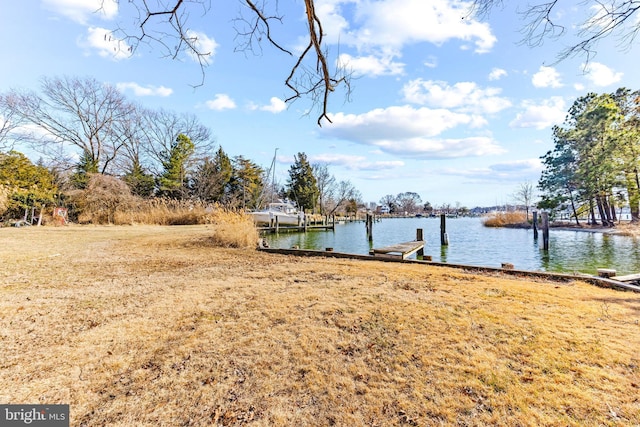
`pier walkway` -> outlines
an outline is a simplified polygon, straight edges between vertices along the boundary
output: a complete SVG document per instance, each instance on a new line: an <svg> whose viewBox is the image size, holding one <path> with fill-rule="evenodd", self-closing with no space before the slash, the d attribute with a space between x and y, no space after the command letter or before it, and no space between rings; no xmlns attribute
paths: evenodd
<svg viewBox="0 0 640 427"><path fill-rule="evenodd" d="M371 249L369 253L374 256L398 257L403 260L407 258L413 254L419 251L424 249L425 241L423 240L418 240L414 241L406 242L384 247Z"/></svg>

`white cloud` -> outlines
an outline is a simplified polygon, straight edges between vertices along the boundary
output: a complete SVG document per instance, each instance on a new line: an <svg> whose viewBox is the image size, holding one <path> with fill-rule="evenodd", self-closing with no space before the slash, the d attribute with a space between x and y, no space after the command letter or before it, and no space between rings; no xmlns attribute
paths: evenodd
<svg viewBox="0 0 640 427"><path fill-rule="evenodd" d="M489 137L476 136L472 137L456 139L452 138L444 139L434 139L417 137L402 141L390 140L378 141L376 145L384 151L392 154L433 159L438 159L468 157L476 157L488 155L500 154L506 151L499 146Z"/></svg>
<svg viewBox="0 0 640 427"><path fill-rule="evenodd" d="M321 21L324 32L328 37L332 37L332 41L335 43L339 42L340 37L349 31L349 22L341 14L340 7L341 3L347 3L343 0L320 0L315 2L315 10Z"/></svg>
<svg viewBox="0 0 640 427"><path fill-rule="evenodd" d="M49 10L62 15L85 26L89 18L96 16L103 19L111 20L118 14L118 4L117 0L43 0L43 6Z"/></svg>
<svg viewBox="0 0 640 427"><path fill-rule="evenodd" d="M366 160L366 158L362 156L351 155L345 154L328 154L318 154L310 156L309 160L314 163L324 163L332 165L337 165L344 166L355 163L362 162Z"/></svg>
<svg viewBox="0 0 640 427"><path fill-rule="evenodd" d="M356 170L369 171L374 171L391 170L400 168L404 166L405 162L398 160L394 161L385 161L365 162L355 163L347 166L348 169Z"/></svg>
<svg viewBox="0 0 640 427"><path fill-rule="evenodd" d="M585 71L587 79L597 86L604 87L618 82L622 79L623 73L621 72L617 72L605 65L597 62L590 62L587 64L583 64L582 67Z"/></svg>
<svg viewBox="0 0 640 427"><path fill-rule="evenodd" d="M495 164L482 168L460 169L443 169L438 172L445 175L461 176L475 182L485 182L489 181L508 182L512 183L515 182L533 181L538 179L543 168L540 159L535 158L533 159L526 159L503 162Z"/></svg>
<svg viewBox="0 0 640 427"><path fill-rule="evenodd" d="M249 107L254 110L256 109L258 110L270 112L276 114L286 110L287 106L285 102L279 98L275 97L271 97L269 105L259 106L253 105Z"/></svg>
<svg viewBox="0 0 640 427"><path fill-rule="evenodd" d="M314 163L326 163L335 166L342 166L351 170L360 170L375 171L396 169L405 165L405 162L400 160L386 161L376 161L372 162L367 160L364 156L360 156L341 154L320 154L310 156L309 160Z"/></svg>
<svg viewBox="0 0 640 427"><path fill-rule="evenodd" d="M231 97L226 94L216 94L214 99L206 101L205 105L211 110L220 111L231 109L236 109L236 104Z"/></svg>
<svg viewBox="0 0 640 427"><path fill-rule="evenodd" d="M446 108L455 109L462 112L475 112L479 114L493 114L511 106L511 102L508 99L498 96L502 90L498 88L490 88L483 89L473 82L459 82L451 86L447 83L442 81L437 81L416 79L406 83L402 90L406 101L416 104L442 108Z"/></svg>
<svg viewBox="0 0 640 427"><path fill-rule="evenodd" d="M532 101L525 100L522 104L523 112L517 114L516 118L510 123L510 127L521 128L534 128L540 130L547 128L553 125L562 123L566 115L565 101L562 97L557 96L547 99L540 103L536 103Z"/></svg>
<svg viewBox="0 0 640 427"><path fill-rule="evenodd" d="M376 109L360 115L339 113L330 115L333 125L324 127L319 131L326 136L349 140L361 144L375 147L385 153L413 157L438 158L477 156L500 153L504 151L489 137L473 137L457 139L451 138L434 138L444 132L461 125L472 125L475 119L472 115L457 113L444 109L415 108L408 106L394 106L383 109Z"/></svg>
<svg viewBox="0 0 640 427"><path fill-rule="evenodd" d="M497 68L493 68L490 73L488 77L490 81L498 80L502 78L503 77L507 76L507 71L503 69Z"/></svg>
<svg viewBox="0 0 640 427"><path fill-rule="evenodd" d="M488 24L479 21L469 15L470 3L462 1L438 0L385 0L371 1L349 0L316 0L316 11L322 22L325 42L353 47L360 53L359 63L353 66L355 71L385 74L399 74L405 64L392 61L401 55L404 47L421 43L429 43L439 46L451 41L460 41L460 49L473 49L477 53L485 53L491 50L497 41ZM432 68L436 63L430 58L424 65ZM306 46L308 42L301 39L298 48Z"/></svg>
<svg viewBox="0 0 640 427"><path fill-rule="evenodd" d="M81 47L96 50L101 57L109 58L115 60L120 60L128 58L131 56L131 48L125 41L119 40L112 35L112 31L104 28L96 27L89 27L87 30L87 39L78 43Z"/></svg>
<svg viewBox="0 0 640 427"><path fill-rule="evenodd" d="M456 39L474 44L476 53L483 53L489 51L498 39L491 33L490 25L477 21L468 15L469 4L461 2L454 2L446 0L385 0L373 2L353 2L345 0L350 6L355 5L356 9L356 22L362 24L357 28L352 30L349 34L353 43L360 47L370 47L400 49L407 44L421 42L428 42L437 45L441 45L448 41ZM346 42L351 41L347 37Z"/></svg>
<svg viewBox="0 0 640 427"><path fill-rule="evenodd" d="M585 86L583 84L579 83L575 83L573 86L575 90L582 92L585 90Z"/></svg>
<svg viewBox="0 0 640 427"><path fill-rule="evenodd" d="M393 62L391 57L382 58L370 55L368 56L353 57L348 54L341 54L338 59L338 66L345 68L347 72L352 72L356 76L366 75L370 76L393 75L403 74L405 64L397 62Z"/></svg>
<svg viewBox="0 0 640 427"><path fill-rule="evenodd" d="M560 75L556 69L552 67L541 66L538 71L532 77L532 83L535 87L540 88L552 87L553 88L558 88L563 86L560 80Z"/></svg>
<svg viewBox="0 0 640 427"><path fill-rule="evenodd" d="M196 54L193 50L187 48L187 55L196 62L201 62L205 64L209 64L214 56L219 45L213 38L210 38L204 33L191 30L187 30L186 35L193 48L201 55Z"/></svg>
<svg viewBox="0 0 640 427"><path fill-rule="evenodd" d="M123 92L129 90L133 91L135 96L158 96L165 97L169 96L173 93L173 89L162 86L154 86L152 85L142 86L134 82L122 82L116 84L117 89Z"/></svg>
<svg viewBox="0 0 640 427"><path fill-rule="evenodd" d="M424 65L428 68L436 68L438 65L438 61L436 57L434 56L429 56L426 61L425 59Z"/></svg>

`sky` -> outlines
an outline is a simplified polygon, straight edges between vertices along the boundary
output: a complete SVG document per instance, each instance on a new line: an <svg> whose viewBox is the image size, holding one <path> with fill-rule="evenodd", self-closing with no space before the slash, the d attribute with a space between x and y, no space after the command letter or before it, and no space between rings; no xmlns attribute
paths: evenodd
<svg viewBox="0 0 640 427"><path fill-rule="evenodd" d="M185 53L172 57L156 43L133 45L118 39L112 31L119 28L134 32L136 15L129 1L97 0L32 0L23 2L5 2L0 19L3 64L0 68L0 93L12 89L39 90L41 77L68 76L89 77L117 86L129 99L150 107L195 114L213 133L216 143L230 156L241 155L268 169L276 152L276 179L284 184L295 155L304 151L311 163L325 163L337 180L348 180L360 191L364 202L379 202L384 195L414 192L431 205L492 206L516 202L514 194L525 183L537 184L542 168L540 157L553 148L551 127L561 123L574 100L590 92L610 93L621 87L640 89L638 42L630 46L614 35L600 42L593 57L577 56L557 62L557 54L572 42L587 13L598 13L581 2L560 2L552 18L566 27L566 35L532 47L522 43L524 22L520 13L527 2L508 2L481 19L468 14L469 3L447 0L316 0L316 11L321 18L332 65L338 60L352 75L350 94L340 88L331 95L328 110L332 123L317 124L318 112L307 98L285 104L291 93L283 84L295 60L264 42L253 52L241 49L243 38L237 35L238 19L251 13L238 0L187 2L188 27L202 48L211 53L203 72L195 58ZM302 0L277 2L281 21L273 24L273 35L283 47L297 53L305 43L305 14ZM265 2L273 12L276 1Z"/></svg>

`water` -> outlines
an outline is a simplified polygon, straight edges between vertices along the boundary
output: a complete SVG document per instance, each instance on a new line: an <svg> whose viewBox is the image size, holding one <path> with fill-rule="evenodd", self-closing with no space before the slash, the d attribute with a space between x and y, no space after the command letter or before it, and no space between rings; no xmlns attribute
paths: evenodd
<svg viewBox="0 0 640 427"><path fill-rule="evenodd" d="M577 231L558 230L550 229L550 249L546 254L542 249L542 234L538 241L534 241L533 230L483 227L480 218L461 218L447 219L446 228L449 239L449 246L440 246L440 218L388 218L374 224L372 245L368 242L364 223L337 224L335 231L310 231L306 233L283 233L266 236L270 246L277 248L290 248L296 246L302 249L323 250L331 246L337 252L368 254L371 247L381 247L416 239L416 229L422 228L426 242L424 255L431 255L433 261L481 266L500 267L502 263L513 263L516 269L596 274L598 268L613 268L620 275L640 272L640 240L632 237Z"/></svg>

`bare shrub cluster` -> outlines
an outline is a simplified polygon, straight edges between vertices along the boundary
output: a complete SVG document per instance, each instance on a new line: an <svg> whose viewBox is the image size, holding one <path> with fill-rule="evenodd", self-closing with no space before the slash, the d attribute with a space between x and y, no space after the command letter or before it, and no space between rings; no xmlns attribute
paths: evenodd
<svg viewBox="0 0 640 427"><path fill-rule="evenodd" d="M158 198L152 199L145 199L132 195L127 185L120 179L106 175L92 174L89 178L86 189L69 192L69 201L79 224L142 225L196 225L203 224L212 225L213 231L210 243L216 246L245 248L254 247L259 238L257 230L251 217L242 212L223 208L218 205L195 201Z"/></svg>

